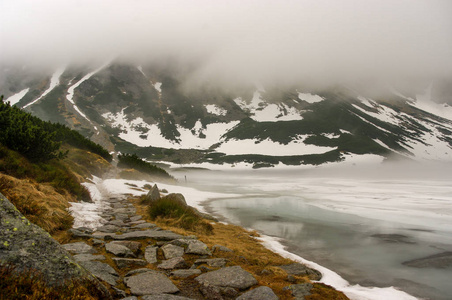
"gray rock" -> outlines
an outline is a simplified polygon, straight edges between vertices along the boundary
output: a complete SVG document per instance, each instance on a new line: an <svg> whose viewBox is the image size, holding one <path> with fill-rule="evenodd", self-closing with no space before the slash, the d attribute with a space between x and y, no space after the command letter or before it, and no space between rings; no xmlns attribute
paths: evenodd
<svg viewBox="0 0 452 300"><path fill-rule="evenodd" d="M112 235L113 239L118 240L127 240L146 239L150 238L150 239L167 241L184 238L183 237L183 236L170 231L163 230L157 231L159 230L145 230L141 231L136 231L125 233L121 235Z"/></svg>
<svg viewBox="0 0 452 300"><path fill-rule="evenodd" d="M211 300L222 300L224 299L221 294L220 288L216 286L211 285L207 283L204 283L200 285L199 289L206 299Z"/></svg>
<svg viewBox="0 0 452 300"><path fill-rule="evenodd" d="M137 300L139 299L135 296L131 296L123 298L120 300Z"/></svg>
<svg viewBox="0 0 452 300"><path fill-rule="evenodd" d="M79 262L83 261L100 260L105 260L105 256L101 255L83 254L78 254L73 256L74 259Z"/></svg>
<svg viewBox="0 0 452 300"><path fill-rule="evenodd" d="M92 237L91 233L86 233L77 229L72 229L74 228L68 230L68 232L75 238L90 238Z"/></svg>
<svg viewBox="0 0 452 300"><path fill-rule="evenodd" d="M32 223L21 214L11 202L0 193L0 262L3 264L10 264L15 267L15 271L19 273L30 270L35 270L41 273L45 282L51 285L63 285L65 281L75 279L92 281L104 295L107 299L112 297L108 291L98 280L94 279L88 271L80 266L65 249L44 230Z"/></svg>
<svg viewBox="0 0 452 300"><path fill-rule="evenodd" d="M156 271L151 271L143 273L133 276L124 278L124 281L128 288L130 288L132 294L137 296L144 295L166 294L170 294L177 293L179 290L172 282L171 280L161 273Z"/></svg>
<svg viewBox="0 0 452 300"><path fill-rule="evenodd" d="M123 258L112 258L113 262L114 261L118 268L121 268L119 269L135 266L143 266L147 265L147 263L146 261L141 259Z"/></svg>
<svg viewBox="0 0 452 300"><path fill-rule="evenodd" d="M108 264L97 261L82 261L84 262L80 262L80 264L98 278L114 286L119 278L118 273L110 266Z"/></svg>
<svg viewBox="0 0 452 300"><path fill-rule="evenodd" d="M144 201L146 204L150 204L160 199L160 193L158 188L156 184L149 190L149 191L145 197Z"/></svg>
<svg viewBox="0 0 452 300"><path fill-rule="evenodd" d="M150 295L144 296L140 299L145 300L192 300L192 298L190 298L179 296L164 294L160 294L162 295Z"/></svg>
<svg viewBox="0 0 452 300"><path fill-rule="evenodd" d="M239 266L235 266L231 267L228 267L202 274L195 279L197 281L201 284L207 284L215 286L224 287L229 287L236 288L242 290L246 289L258 283L256 279L249 273L244 270Z"/></svg>
<svg viewBox="0 0 452 300"><path fill-rule="evenodd" d="M92 244L93 242L93 246L100 246L105 244L105 242L99 239L93 239Z"/></svg>
<svg viewBox="0 0 452 300"><path fill-rule="evenodd" d="M97 231L93 233L92 236L94 239L107 240L113 240L113 236L117 235L114 233L112 233L100 232Z"/></svg>
<svg viewBox="0 0 452 300"><path fill-rule="evenodd" d="M97 231L107 233L114 233L120 231L120 227L114 225L108 224L110 225L105 225L98 228L97 227Z"/></svg>
<svg viewBox="0 0 452 300"><path fill-rule="evenodd" d="M158 266L159 269L169 270L186 267L186 264L184 258L180 257L176 257L166 260L162 261Z"/></svg>
<svg viewBox="0 0 452 300"><path fill-rule="evenodd" d="M190 239L182 238L183 239L178 239L171 242L171 244L182 246L186 247L185 252L185 253L190 254L204 255L208 255L211 256L212 254L206 244L198 240L194 239Z"/></svg>
<svg viewBox="0 0 452 300"><path fill-rule="evenodd" d="M199 259L195 260L194 265L197 265L206 264L211 267L217 268L221 268L225 266L228 261L227 259L223 258L214 258L212 259Z"/></svg>
<svg viewBox="0 0 452 300"><path fill-rule="evenodd" d="M303 283L301 284L291 285L287 287L283 288L283 290L290 290L295 300L305 300L305 296L311 295L311 293L310 292L313 287L314 286L310 283Z"/></svg>
<svg viewBox="0 0 452 300"><path fill-rule="evenodd" d="M154 246L149 246L147 247L146 247L144 256L147 262L152 264L157 262L157 251L158 247Z"/></svg>
<svg viewBox="0 0 452 300"><path fill-rule="evenodd" d="M270 287L262 286L247 292L235 299L238 300L278 300L279 298L273 291Z"/></svg>
<svg viewBox="0 0 452 300"><path fill-rule="evenodd" d="M198 240L191 240L193 241L189 243L185 251L185 253L190 254L204 255L208 255L211 256L212 254L207 245L204 243Z"/></svg>
<svg viewBox="0 0 452 300"><path fill-rule="evenodd" d="M145 268L140 268L138 269L132 270L126 273L124 277L134 276L132 275L134 275L143 273L151 271L151 269Z"/></svg>
<svg viewBox="0 0 452 300"><path fill-rule="evenodd" d="M201 270L197 269L182 269L180 270L175 270L170 273L171 276L182 278L191 277L189 276L197 275L201 274Z"/></svg>
<svg viewBox="0 0 452 300"><path fill-rule="evenodd" d="M291 275L302 276L308 276L311 280L315 280L317 281L321 279L322 278L322 274L318 271L314 269L305 266L305 265L298 263L293 263L295 264L284 265L279 267Z"/></svg>
<svg viewBox="0 0 452 300"><path fill-rule="evenodd" d="M450 252L445 252L417 259L404 262L402 264L410 267L421 268L429 268L448 269L452 268L452 252L448 251Z"/></svg>
<svg viewBox="0 0 452 300"><path fill-rule="evenodd" d="M128 214L120 213L116 213L118 214L114 214L115 219L117 220L124 221L128 219L129 217L129 215Z"/></svg>
<svg viewBox="0 0 452 300"><path fill-rule="evenodd" d="M125 292L125 291L122 290L113 286L112 288L114 292L115 296L115 298L117 298L121 297L121 299L125 298L127 296Z"/></svg>
<svg viewBox="0 0 452 300"><path fill-rule="evenodd" d="M212 247L212 251L214 252L217 251L228 252L232 252L234 251L224 246L219 245L215 245Z"/></svg>
<svg viewBox="0 0 452 300"><path fill-rule="evenodd" d="M132 226L134 226L140 224L146 223L146 221L144 220L140 220L136 221L133 221L126 223L129 224Z"/></svg>
<svg viewBox="0 0 452 300"><path fill-rule="evenodd" d="M130 217L130 221L133 222L138 221L143 218L141 217L143 216L138 215L136 216Z"/></svg>
<svg viewBox="0 0 452 300"><path fill-rule="evenodd" d="M115 256L133 258L137 256L127 247L123 245L117 244L112 242L105 244L106 251L115 255Z"/></svg>
<svg viewBox="0 0 452 300"><path fill-rule="evenodd" d="M77 254L86 253L95 253L97 252L93 247L89 245L84 242L74 242L76 243L71 243L62 245L64 249L65 249L71 253Z"/></svg>
<svg viewBox="0 0 452 300"><path fill-rule="evenodd" d="M158 227L154 224L150 223L139 223L141 224L134 225L133 228L144 229L153 228Z"/></svg>
<svg viewBox="0 0 452 300"><path fill-rule="evenodd" d="M185 249L182 247L170 244L161 247L161 248L166 259L169 259L177 257L182 257L184 254Z"/></svg>
<svg viewBox="0 0 452 300"><path fill-rule="evenodd" d="M140 252L141 244L140 242L134 241L112 241L111 244L115 244L124 246L128 248L136 255Z"/></svg>
<svg viewBox="0 0 452 300"><path fill-rule="evenodd" d="M110 221L106 224L110 225L114 225L120 227L122 227L126 224L123 221L119 220L112 220L114 221Z"/></svg>

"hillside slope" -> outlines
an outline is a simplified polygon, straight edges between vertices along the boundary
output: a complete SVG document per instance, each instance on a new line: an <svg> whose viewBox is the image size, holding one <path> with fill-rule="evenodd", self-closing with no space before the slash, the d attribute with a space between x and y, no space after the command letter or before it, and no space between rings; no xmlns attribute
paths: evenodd
<svg viewBox="0 0 452 300"><path fill-rule="evenodd" d="M2 76L7 78L0 86L13 104L43 119L68 125L111 151L134 153L149 160L165 161L181 164L234 164L245 162L254 167L309 164L315 165L346 160L363 155L379 160L395 156L418 160L452 160L452 107L434 102L432 87L425 87L425 91L419 94L406 96L395 90L387 89L385 96L371 97L345 87L336 87L326 90L311 90L300 87L283 88L247 87L227 91L206 87L187 88L183 77L167 70L154 67L135 66L111 61L93 68L67 67L46 75L27 74L21 78L12 72Z"/></svg>

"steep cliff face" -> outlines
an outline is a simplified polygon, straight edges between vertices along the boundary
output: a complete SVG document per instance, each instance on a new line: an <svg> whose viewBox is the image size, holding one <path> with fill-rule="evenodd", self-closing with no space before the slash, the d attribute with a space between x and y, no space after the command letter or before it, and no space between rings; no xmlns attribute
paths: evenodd
<svg viewBox="0 0 452 300"><path fill-rule="evenodd" d="M9 200L0 193L0 264L4 267L7 265L14 267L16 271L23 272L38 272L43 278L45 282L52 286L64 285L72 280L92 282L106 297L110 297L108 291L87 271L78 264L66 250L45 231L25 218Z"/></svg>

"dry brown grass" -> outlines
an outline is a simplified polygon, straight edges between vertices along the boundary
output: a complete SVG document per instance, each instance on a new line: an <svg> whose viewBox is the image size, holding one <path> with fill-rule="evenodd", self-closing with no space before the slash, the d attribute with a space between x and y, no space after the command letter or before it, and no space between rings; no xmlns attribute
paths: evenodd
<svg viewBox="0 0 452 300"><path fill-rule="evenodd" d="M24 216L31 222L37 225L52 234L60 230L68 230L72 225L73 219L67 210L70 201L76 201L75 197L67 193L63 194L56 192L54 188L45 184L39 184L27 179L21 180L0 173L0 192L11 201Z"/></svg>
<svg viewBox="0 0 452 300"><path fill-rule="evenodd" d="M289 291L283 291L283 288L291 284L288 280L288 274L283 270L276 266L293 263L293 261L282 257L266 248L255 238L260 235L255 231L250 232L239 226L225 224L203 220L212 224L213 230L213 234L197 230L187 230L177 226L177 220L161 219L151 221L147 213L148 207L140 202L140 198L133 198L131 201L137 209L137 213L143 216L147 221L155 223L160 227L184 235L195 235L210 247L217 245L222 245L234 251L232 252L218 252L213 253L213 257L223 257L229 260L228 265L239 265L244 269L251 273L258 281L260 285L270 286L280 299L293 299ZM313 295L306 297L306 299L319 300L330 300L328 299L343 300L348 299L343 293L325 285L315 283L312 292ZM309 282L309 279L305 277L295 276L296 283Z"/></svg>

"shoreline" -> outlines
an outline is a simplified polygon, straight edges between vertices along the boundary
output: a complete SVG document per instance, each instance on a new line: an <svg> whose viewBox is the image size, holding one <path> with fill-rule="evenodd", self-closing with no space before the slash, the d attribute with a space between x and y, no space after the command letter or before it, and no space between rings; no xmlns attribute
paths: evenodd
<svg viewBox="0 0 452 300"><path fill-rule="evenodd" d="M257 238L265 248L281 256L303 264L322 273L322 279L317 282L329 285L342 292L352 300L386 300L390 299L399 300L419 300L419 299L405 292L392 287L379 287L375 286L369 287L365 287L358 284L352 284L347 280L334 271L323 266L318 263L306 259L294 253L289 251L289 246L285 245L283 238L267 235L259 231L258 232L260 236ZM210 199L201 203L201 204L207 213L222 222L242 227L246 230L257 230L253 228L245 228L240 225L228 222L227 218L219 214L214 212L212 208L208 206L210 202L221 200L221 199Z"/></svg>
<svg viewBox="0 0 452 300"><path fill-rule="evenodd" d="M397 289L393 287L364 287L357 284L353 285L332 270L326 268L315 262L307 260L296 254L288 251L283 239L266 235L260 232L259 242L266 248L282 257L290 259L296 262L302 263L321 272L323 276L319 282L329 285L340 291L344 292L351 300L385 300L389 299L406 300L416 300L417 298ZM225 194L206 192L190 187L178 185L174 185L152 182L166 189L170 192L181 192L187 199L187 204L197 209L210 215L218 218L220 222L233 225L224 217L216 213L207 206L210 202L228 198L234 198L235 194ZM143 194L146 191L135 188L129 184L143 185L151 182L144 180L106 179L104 180L95 180L95 182L86 184L91 193L100 194L107 192L111 195L120 194L128 194L136 196ZM196 197L197 201L191 201L191 197ZM239 225L246 230L250 230ZM99 189L98 185L102 185ZM222 195L222 197L214 197Z"/></svg>

